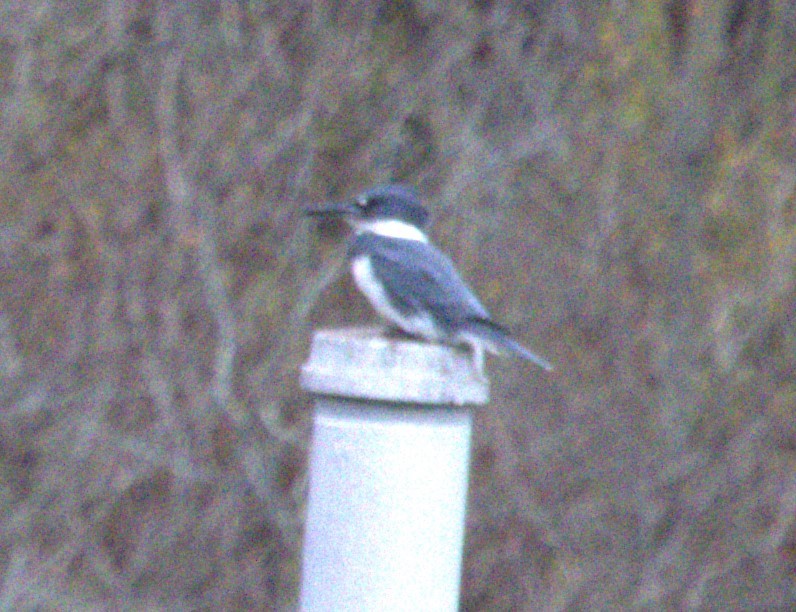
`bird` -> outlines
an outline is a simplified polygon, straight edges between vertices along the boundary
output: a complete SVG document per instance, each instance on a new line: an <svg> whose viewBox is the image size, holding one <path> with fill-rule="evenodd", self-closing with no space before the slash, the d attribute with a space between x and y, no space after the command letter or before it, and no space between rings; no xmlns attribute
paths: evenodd
<svg viewBox="0 0 796 612"><path fill-rule="evenodd" d="M371 188L351 199L310 208L304 212L309 216L322 219L343 218L355 231L348 249L348 258L354 282L380 316L403 333L428 341L454 346L468 345L472 352L473 366L480 377L485 378L485 353L518 357L533 363L547 371L553 371L553 365L549 361L525 348L495 321L459 273L451 259L431 243L426 232L430 216L415 189L407 185L392 183Z"/></svg>

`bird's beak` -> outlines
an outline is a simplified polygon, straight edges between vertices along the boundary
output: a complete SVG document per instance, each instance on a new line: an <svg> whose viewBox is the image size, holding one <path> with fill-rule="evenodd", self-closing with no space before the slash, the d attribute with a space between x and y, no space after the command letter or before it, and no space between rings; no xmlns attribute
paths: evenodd
<svg viewBox="0 0 796 612"><path fill-rule="evenodd" d="M322 219L329 219L345 217L355 217L359 215L360 209L353 200L350 200L341 202L325 204L309 208L305 210L305 215L314 217L318 217Z"/></svg>

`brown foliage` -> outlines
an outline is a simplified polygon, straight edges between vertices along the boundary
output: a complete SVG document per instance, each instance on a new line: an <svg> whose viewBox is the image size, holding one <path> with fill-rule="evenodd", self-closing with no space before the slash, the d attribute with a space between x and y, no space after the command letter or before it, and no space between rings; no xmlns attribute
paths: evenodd
<svg viewBox="0 0 796 612"><path fill-rule="evenodd" d="M295 382L312 327L365 320L371 315L346 281L332 285L341 265L300 216L300 207L389 180L413 182L426 194L435 213L434 237L450 252L499 320L558 365L555 379L510 362L493 362L494 400L478 419L463 597L464 609L683 607L793 607L796 560L796 284L796 106L794 102L796 10L786 1L670 2L664 6L570 2L379 3L121 3L61 5L41 1L9 3L0 11L0 406L0 608L173 607L290 609L296 599L310 406Z"/></svg>

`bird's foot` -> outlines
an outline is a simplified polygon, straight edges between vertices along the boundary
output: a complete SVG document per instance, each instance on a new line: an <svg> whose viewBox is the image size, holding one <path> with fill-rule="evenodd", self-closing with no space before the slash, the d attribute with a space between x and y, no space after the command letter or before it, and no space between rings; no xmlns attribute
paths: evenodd
<svg viewBox="0 0 796 612"><path fill-rule="evenodd" d="M386 325L383 329L382 333L386 338L391 339L404 340L413 339L417 339L417 337L408 333L404 331L400 328L396 326L390 325Z"/></svg>

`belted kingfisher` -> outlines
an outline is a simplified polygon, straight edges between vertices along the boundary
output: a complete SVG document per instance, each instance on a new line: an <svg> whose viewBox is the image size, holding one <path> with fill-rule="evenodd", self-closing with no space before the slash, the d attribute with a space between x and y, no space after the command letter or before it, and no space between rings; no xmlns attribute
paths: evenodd
<svg viewBox="0 0 796 612"><path fill-rule="evenodd" d="M431 341L454 345L470 345L474 364L479 375L484 377L484 354L514 355L526 359L549 371L554 368L547 360L528 350L511 337L506 330L493 321L489 313L461 277L450 259L431 244L424 230L429 220L429 214L412 188L395 183L371 189L351 200L307 210L307 215L319 217L343 217L356 233L348 252L353 277L358 288L368 299L378 314L407 334Z"/></svg>

